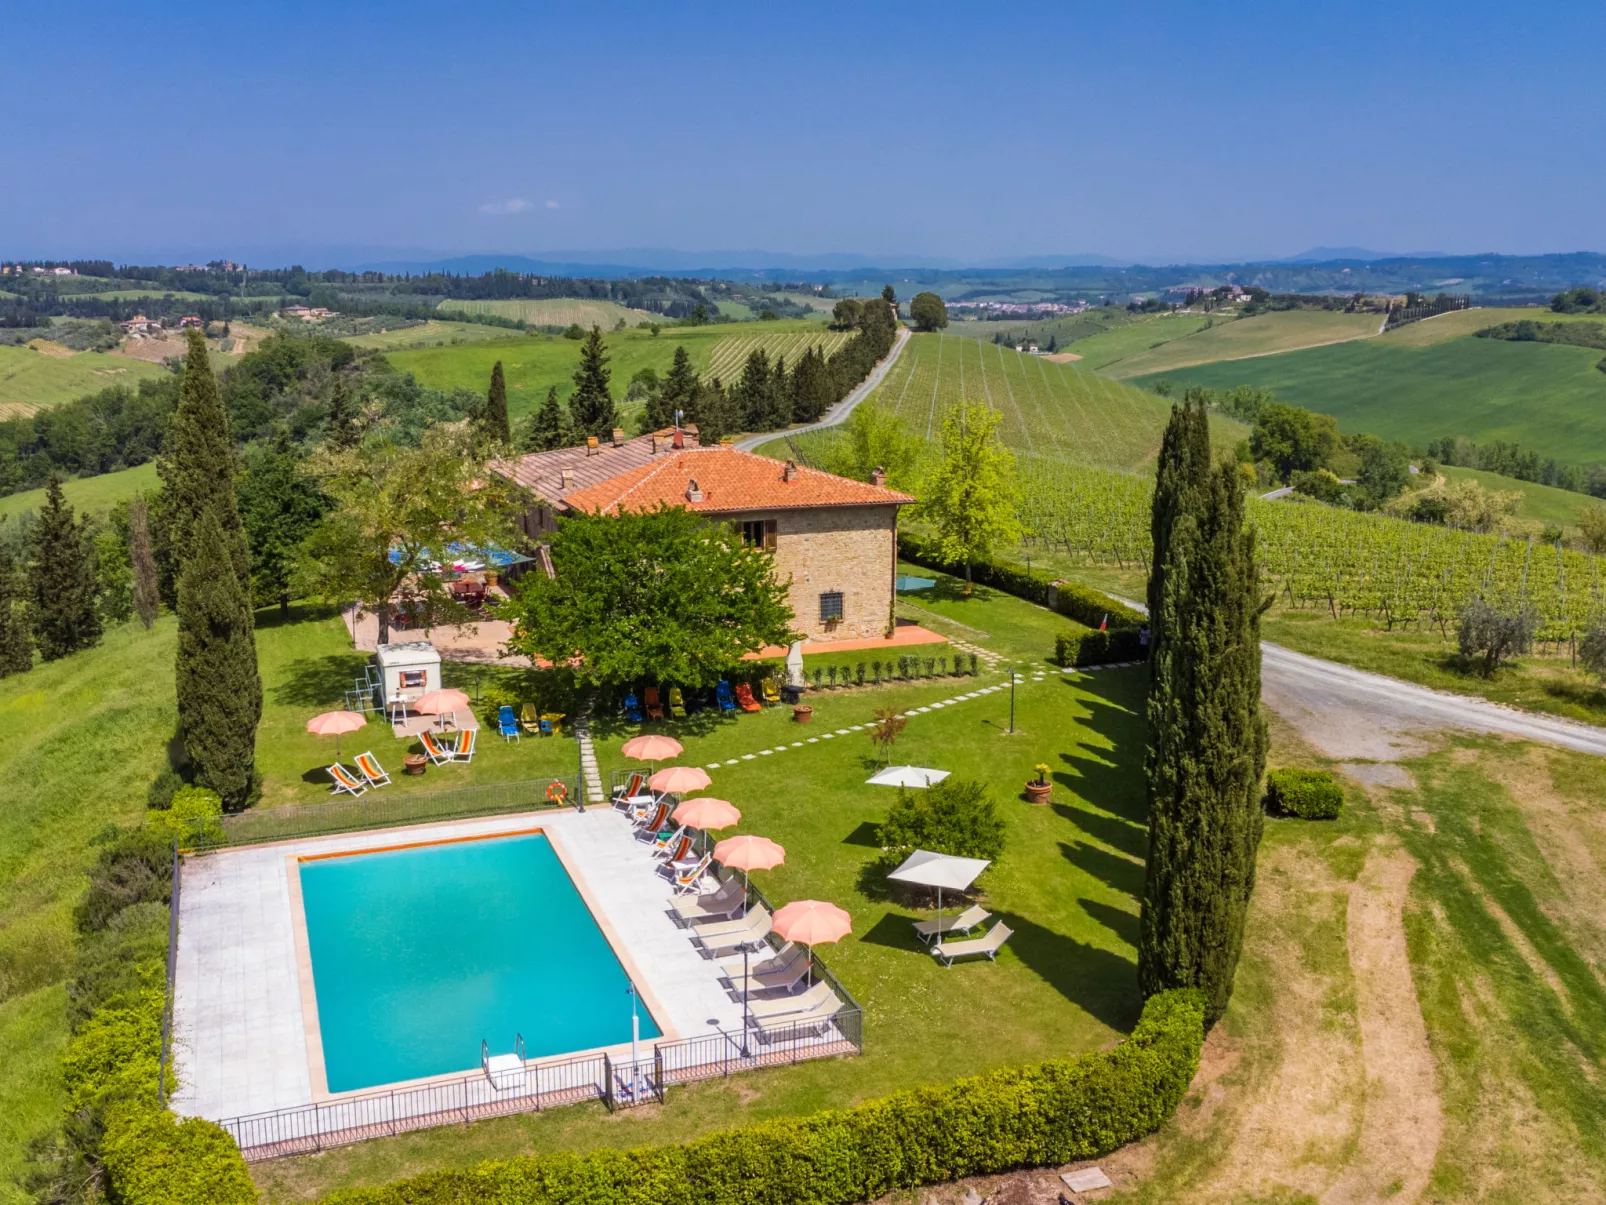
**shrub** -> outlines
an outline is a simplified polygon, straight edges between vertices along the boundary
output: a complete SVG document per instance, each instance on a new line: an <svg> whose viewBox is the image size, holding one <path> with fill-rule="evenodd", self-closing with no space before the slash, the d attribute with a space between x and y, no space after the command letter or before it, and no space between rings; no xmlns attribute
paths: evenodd
<svg viewBox="0 0 1606 1205"><path fill-rule="evenodd" d="M121 1205L255 1205L258 1196L243 1158L232 1137L217 1124L198 1118L179 1119L156 1105L129 1103L116 1106L108 1112L101 1150L112 1198Z"/></svg>
<svg viewBox="0 0 1606 1205"><path fill-rule="evenodd" d="M984 783L950 776L924 789L911 791L902 787L879 831L879 844L890 849L924 849L951 855L995 860L1003 853L1005 825Z"/></svg>
<svg viewBox="0 0 1606 1205"><path fill-rule="evenodd" d="M480 697L483 714L491 721L495 720L502 706L517 706L520 698L515 691L503 685L490 685L482 691Z"/></svg>
<svg viewBox="0 0 1606 1205"><path fill-rule="evenodd" d="M866 663L861 661L856 664L855 669L856 684L862 686L866 678Z"/></svg>
<svg viewBox="0 0 1606 1205"><path fill-rule="evenodd" d="M1063 667L1083 666L1146 659L1147 649L1143 646L1139 630L1130 628L1114 628L1101 631L1097 629L1074 630L1057 635L1054 656L1055 663Z"/></svg>
<svg viewBox="0 0 1606 1205"><path fill-rule="evenodd" d="M174 796L184 785L184 778L169 764L163 768L152 781L148 789L146 805L148 810L164 810L169 807Z"/></svg>
<svg viewBox="0 0 1606 1205"><path fill-rule="evenodd" d="M99 1008L125 1006L150 985L153 967L160 973L164 965L168 934L168 907L155 901L135 904L116 913L103 930L85 935L77 947L72 978L67 985L70 1024L77 1029Z"/></svg>
<svg viewBox="0 0 1606 1205"><path fill-rule="evenodd" d="M1343 802L1343 789L1333 776L1325 771L1291 768L1270 770L1267 777L1266 808L1276 814L1307 819L1335 819L1340 813Z"/></svg>
<svg viewBox="0 0 1606 1205"><path fill-rule="evenodd" d="M97 864L90 870L88 888L75 910L75 922L80 932L87 933L103 929L119 911L134 904L145 902L167 903L171 893L172 837L153 825L139 828L119 831L102 850Z"/></svg>
<svg viewBox="0 0 1606 1205"><path fill-rule="evenodd" d="M1474 598L1462 612L1458 624L1458 642L1461 655L1464 659L1482 658L1481 671L1486 677L1491 675L1503 660L1527 652L1531 645L1536 619L1534 612L1526 606L1511 612L1500 611L1482 599Z"/></svg>
<svg viewBox="0 0 1606 1205"><path fill-rule="evenodd" d="M169 846L175 838L185 845L197 839L221 840L223 835L221 823L222 799L214 790L187 784L175 792L166 810L147 812L146 823L148 827L164 834Z"/></svg>
<svg viewBox="0 0 1606 1205"><path fill-rule="evenodd" d="M973 653L969 655L969 671L972 677L978 675L979 671L979 658L977 654Z"/></svg>
<svg viewBox="0 0 1606 1205"><path fill-rule="evenodd" d="M1204 1003L1200 993L1185 988L1150 997L1129 1039L1113 1050L984 1073L941 1086L910 1089L848 1109L762 1121L677 1145L522 1157L484 1163L472 1169L431 1172L387 1186L336 1191L325 1205L452 1205L472 1201L495 1201L505 1205L724 1205L733 1201L769 1205L846 1205L880 1197L892 1191L1029 1166L1055 1165L1098 1156L1153 1131L1173 1113L1196 1072L1202 1040Z"/></svg>

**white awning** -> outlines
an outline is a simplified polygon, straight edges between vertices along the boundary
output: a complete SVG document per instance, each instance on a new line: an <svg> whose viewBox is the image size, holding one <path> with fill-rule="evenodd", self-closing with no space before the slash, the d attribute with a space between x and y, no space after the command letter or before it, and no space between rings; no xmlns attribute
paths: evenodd
<svg viewBox="0 0 1606 1205"><path fill-rule="evenodd" d="M867 784L925 788L947 777L950 771L909 766L888 767L866 780Z"/></svg>
<svg viewBox="0 0 1606 1205"><path fill-rule="evenodd" d="M965 890L990 863L988 859L968 858L917 849L895 870L887 876L893 880L950 890Z"/></svg>

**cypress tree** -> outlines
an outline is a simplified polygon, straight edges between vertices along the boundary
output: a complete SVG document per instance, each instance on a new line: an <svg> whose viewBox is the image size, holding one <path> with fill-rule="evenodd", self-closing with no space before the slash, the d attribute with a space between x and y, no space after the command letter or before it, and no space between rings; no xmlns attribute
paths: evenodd
<svg viewBox="0 0 1606 1205"><path fill-rule="evenodd" d="M0 678L27 671L32 667L33 644L26 614L22 609L23 593L15 562L8 544L0 541Z"/></svg>
<svg viewBox="0 0 1606 1205"><path fill-rule="evenodd" d="M486 438L500 445L508 445L511 441L511 436L505 380L502 362L498 360L494 363L486 402L481 419L481 429Z"/></svg>
<svg viewBox="0 0 1606 1205"><path fill-rule="evenodd" d="M610 373L607 367L608 361L599 327L594 324L582 345L580 364L573 375L577 389L568 401L575 428L581 436L595 436L605 440L617 423L615 405L610 389Z"/></svg>
<svg viewBox="0 0 1606 1205"><path fill-rule="evenodd" d="M158 614L159 602L158 572L153 553L147 504L142 496L136 496L129 505L130 556L133 578L133 598L134 608L145 629L149 630Z"/></svg>
<svg viewBox="0 0 1606 1205"><path fill-rule="evenodd" d="M1206 409L1200 404L1174 408L1161 451L1153 513L1155 556L1150 585L1152 672L1147 708L1150 736L1147 764L1150 836L1139 950L1139 983L1145 994L1187 985L1204 990L1211 1024L1224 1012L1231 994L1262 828L1259 794L1268 738L1259 710L1260 672L1258 580L1254 533L1248 529L1235 465L1211 466Z"/></svg>
<svg viewBox="0 0 1606 1205"><path fill-rule="evenodd" d="M325 442L332 449L338 451L348 450L358 442L358 410L345 374L337 373L333 389L329 413L325 427Z"/></svg>
<svg viewBox="0 0 1606 1205"><path fill-rule="evenodd" d="M225 533L215 504L204 511L191 526L189 555L184 559L179 578L179 627L176 678L180 729L198 784L218 792L227 810L242 810L250 801L256 786L254 759L255 735L262 709L262 689L258 672L250 591L236 574L217 570L243 558L243 552L230 546L243 543L242 535Z"/></svg>
<svg viewBox="0 0 1606 1205"><path fill-rule="evenodd" d="M249 579L244 541L232 539L242 531L233 489L237 467L227 416L220 402L217 381L210 368L207 350L199 330L188 331L188 346L177 406L168 431L165 453L157 465L165 490L162 507L167 528L166 543L175 578L180 577L188 560L192 528L202 514L215 507L218 520L232 550L237 551L233 568L243 584Z"/></svg>
<svg viewBox="0 0 1606 1205"><path fill-rule="evenodd" d="M559 399L557 386L550 387L544 402L530 418L524 432L522 450L526 452L540 452L568 446L573 442L572 427Z"/></svg>
<svg viewBox="0 0 1606 1205"><path fill-rule="evenodd" d="M65 502L59 479L52 477L47 490L47 499L32 533L30 580L32 588L34 638L43 661L52 661L97 644L102 630L95 604L96 588L95 563L87 523L76 522L72 508Z"/></svg>
<svg viewBox="0 0 1606 1205"><path fill-rule="evenodd" d="M771 407L772 377L768 357L761 347L753 350L746 359L742 372L731 393L734 409L735 426L730 430L741 429L754 431L767 429L768 418Z"/></svg>
<svg viewBox="0 0 1606 1205"><path fill-rule="evenodd" d="M645 425L648 431L661 430L673 426L677 410L689 420L698 385L698 378L683 344L676 349L671 367L657 392L649 397L645 414Z"/></svg>

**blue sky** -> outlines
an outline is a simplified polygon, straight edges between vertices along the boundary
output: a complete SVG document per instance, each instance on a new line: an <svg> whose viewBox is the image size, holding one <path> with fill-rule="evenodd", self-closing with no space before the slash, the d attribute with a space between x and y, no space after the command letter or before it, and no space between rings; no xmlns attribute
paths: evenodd
<svg viewBox="0 0 1606 1205"><path fill-rule="evenodd" d="M1232 3L999 5L618 5L289 3L132 11L124 4L19 5L5 18L5 184L0 189L0 257L87 255L329 259L491 251L540 255L643 247L990 261L1082 251L1149 260L1204 260L1292 254L1317 244L1410 250L1534 252L1606 248L1606 110L1599 89L1606 6L1460 3L1403 6Z"/></svg>

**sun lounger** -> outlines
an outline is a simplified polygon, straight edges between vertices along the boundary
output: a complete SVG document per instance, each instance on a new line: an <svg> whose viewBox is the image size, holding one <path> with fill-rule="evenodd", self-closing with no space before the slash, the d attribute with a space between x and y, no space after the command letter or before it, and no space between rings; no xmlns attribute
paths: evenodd
<svg viewBox="0 0 1606 1205"><path fill-rule="evenodd" d="M780 948L754 951L745 957L745 973L754 974L777 969L791 958L796 946L791 942L786 942ZM744 974L744 956L739 954L727 956L717 960L723 977Z"/></svg>
<svg viewBox="0 0 1606 1205"><path fill-rule="evenodd" d="M673 901L673 907L678 916L689 921L727 917L743 904L744 894L741 882L734 878L723 880L715 891L692 898Z"/></svg>
<svg viewBox="0 0 1606 1205"><path fill-rule="evenodd" d="M643 723L643 714L640 702L633 691L626 695L623 705L623 710L628 722Z"/></svg>
<svg viewBox="0 0 1606 1205"><path fill-rule="evenodd" d="M520 739L520 732L513 708L509 705L502 705L498 712L498 724L500 733L506 741L511 739L516 741Z"/></svg>
<svg viewBox="0 0 1606 1205"><path fill-rule="evenodd" d="M769 960L775 964L750 973L744 978L739 972L728 976L732 990L740 993L744 991L753 992L782 989L789 990L807 975L810 965L810 959L802 949L794 947L789 956L783 959Z"/></svg>
<svg viewBox="0 0 1606 1205"><path fill-rule="evenodd" d="M722 936L753 928L757 923L759 917L769 917L769 911L761 905L753 907L744 917L733 920L695 922L690 927L694 935L701 939Z"/></svg>
<svg viewBox="0 0 1606 1205"><path fill-rule="evenodd" d="M685 719L687 714L684 695L680 687L670 687L668 693L669 711L672 718Z"/></svg>
<svg viewBox="0 0 1606 1205"><path fill-rule="evenodd" d="M972 905L962 913L937 919L915 922L914 928L923 941L929 941L934 937L938 937L957 932L967 932L986 921L992 915L978 905Z"/></svg>
<svg viewBox="0 0 1606 1205"><path fill-rule="evenodd" d="M761 1037L773 1037L793 1034L806 1029L818 1029L829 1022L843 1007L841 999L833 994L821 1003L806 1011L782 1014L775 1016L757 1016L752 1019Z"/></svg>
<svg viewBox="0 0 1606 1205"><path fill-rule="evenodd" d="M730 930L720 930L694 935L701 945L710 952L763 943L773 927L773 918L768 911L761 908L752 910L741 922L732 922L736 927Z"/></svg>
<svg viewBox="0 0 1606 1205"><path fill-rule="evenodd" d="M835 995L831 987L827 982L819 982L803 993L769 1000L751 1001L747 1009L755 1018L769 1018L809 1011L818 1007Z"/></svg>
<svg viewBox="0 0 1606 1205"><path fill-rule="evenodd" d="M452 761L470 763L474 755L477 729L464 729L458 733L455 747L452 753Z"/></svg>
<svg viewBox="0 0 1606 1205"><path fill-rule="evenodd" d="M652 719L662 719L664 715L664 710L657 685L650 685L644 688L643 694L648 717Z"/></svg>
<svg viewBox="0 0 1606 1205"><path fill-rule="evenodd" d="M721 712L735 712L736 704L732 695L732 689L728 680L722 680L717 683L715 693L716 704Z"/></svg>
<svg viewBox="0 0 1606 1205"><path fill-rule="evenodd" d="M334 783L332 794L348 793L354 796L361 796L368 788L365 782L353 775L341 763L336 763L328 767L328 771Z"/></svg>
<svg viewBox="0 0 1606 1205"><path fill-rule="evenodd" d="M689 894L698 891L702 880L712 862L711 854L706 853L691 863L670 864L674 875L674 888L677 895Z"/></svg>
<svg viewBox="0 0 1606 1205"><path fill-rule="evenodd" d="M995 955L1013 933L1001 920L982 937L958 942L940 942L932 947L933 954L950 967L957 958L984 955L991 960L995 960Z"/></svg>
<svg viewBox="0 0 1606 1205"><path fill-rule="evenodd" d="M356 759L356 764L359 772L371 787L377 787L390 784L390 778L377 761L375 755L370 751L359 755Z"/></svg>
<svg viewBox="0 0 1606 1205"><path fill-rule="evenodd" d="M737 685L735 689L735 699L743 711L750 712L762 710L762 705L754 698L751 686L745 682Z"/></svg>
<svg viewBox="0 0 1606 1205"><path fill-rule="evenodd" d="M437 741L433 735L426 730L420 734L420 740L426 754L432 763L438 765L443 765L453 760L455 748L442 741Z"/></svg>
<svg viewBox="0 0 1606 1205"><path fill-rule="evenodd" d="M765 677L761 683L762 695L765 703L776 704L781 703L781 698L778 685L775 679L771 677Z"/></svg>
<svg viewBox="0 0 1606 1205"><path fill-rule="evenodd" d="M521 706L519 717L519 723L524 732L534 735L538 735L540 731L539 712L533 703L526 703Z"/></svg>

